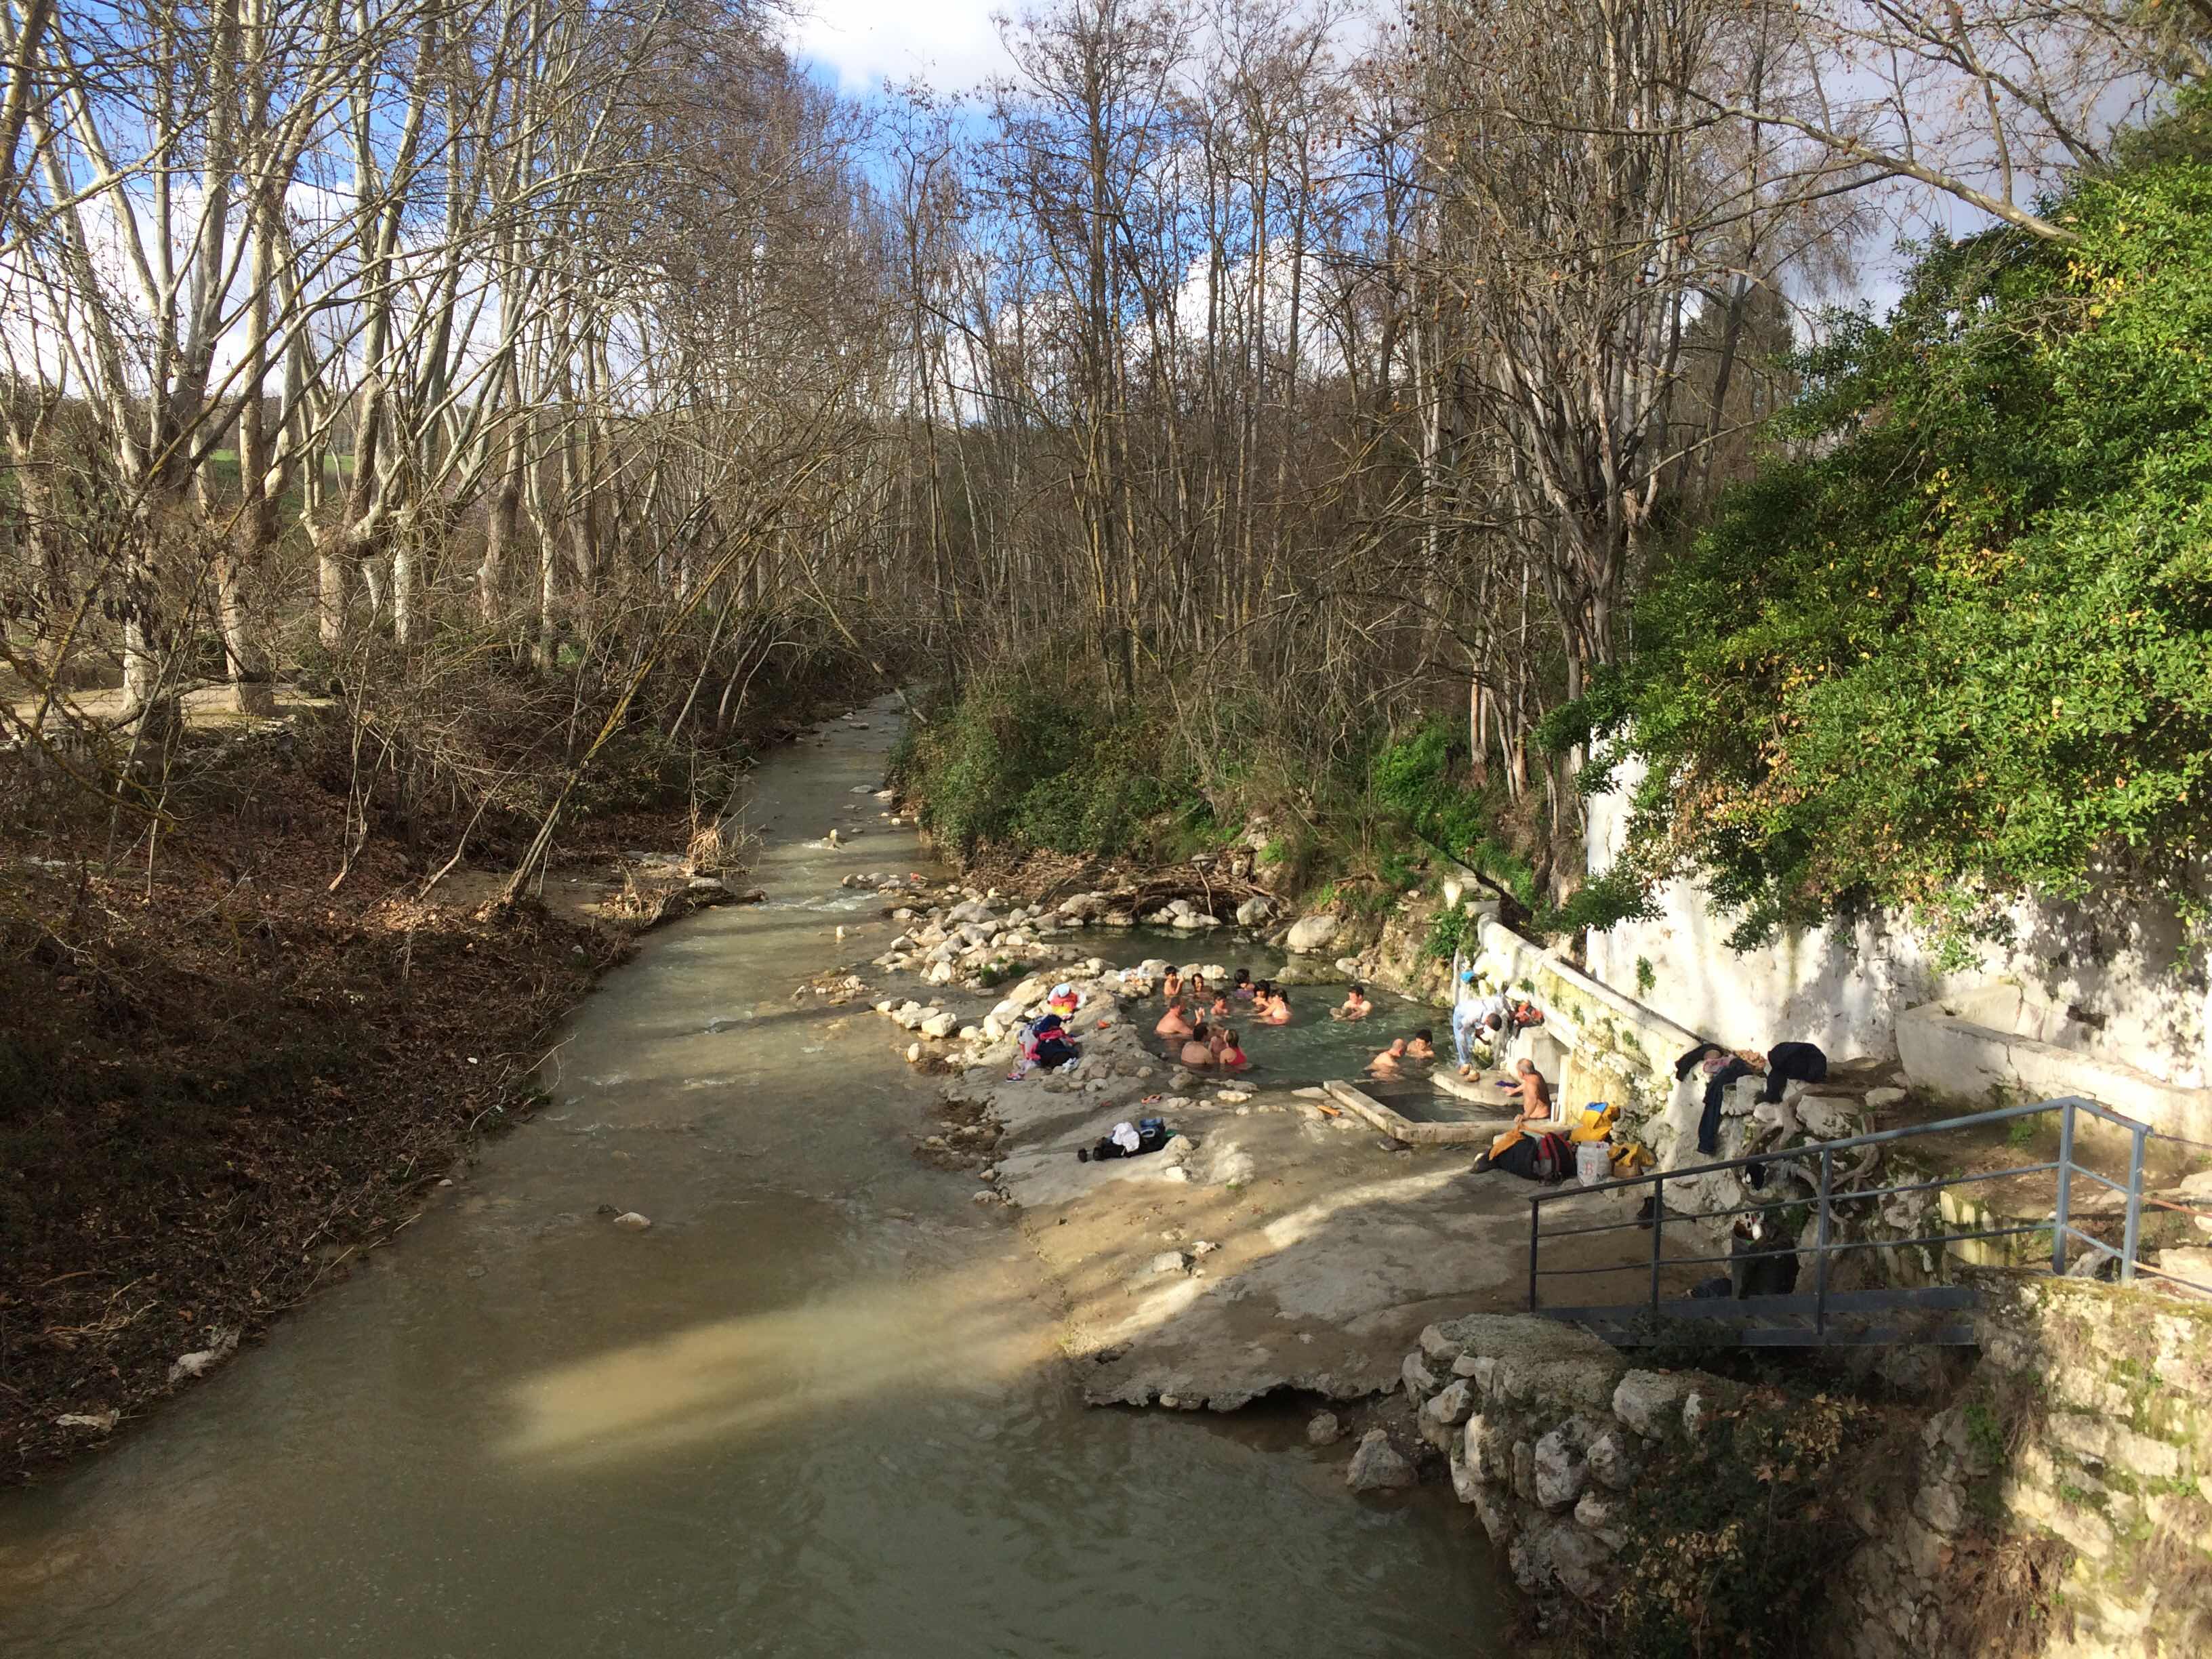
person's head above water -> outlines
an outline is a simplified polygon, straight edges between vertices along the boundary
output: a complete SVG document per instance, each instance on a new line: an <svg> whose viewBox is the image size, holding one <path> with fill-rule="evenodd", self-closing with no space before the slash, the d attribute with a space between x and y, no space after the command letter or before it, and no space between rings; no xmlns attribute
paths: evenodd
<svg viewBox="0 0 2212 1659"><path fill-rule="evenodd" d="M1192 1034L1192 1041L1203 1042L1208 1039L1211 1029L1205 1021L1200 1020L1194 1026Z"/></svg>
<svg viewBox="0 0 2212 1659"><path fill-rule="evenodd" d="M1249 985L1251 981L1251 976L1249 969L1240 968L1235 971L1234 982L1239 986Z"/></svg>
<svg viewBox="0 0 2212 1659"><path fill-rule="evenodd" d="M1366 988L1363 983L1354 982L1349 988L1349 993L1351 996L1364 999L1367 993Z"/></svg>
<svg viewBox="0 0 2212 1659"><path fill-rule="evenodd" d="M1431 1028L1421 1028L1413 1032L1413 1040L1424 1043L1432 1043L1433 1038Z"/></svg>

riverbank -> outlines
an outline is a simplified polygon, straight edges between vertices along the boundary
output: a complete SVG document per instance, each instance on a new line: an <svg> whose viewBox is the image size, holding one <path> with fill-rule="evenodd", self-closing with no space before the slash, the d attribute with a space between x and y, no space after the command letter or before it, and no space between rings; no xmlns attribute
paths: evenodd
<svg viewBox="0 0 2212 1659"><path fill-rule="evenodd" d="M349 774L331 772L314 710L291 720L204 732L155 860L120 869L59 836L0 866L0 1483L25 1480L72 1455L106 1445L411 1223L483 1137L528 1119L540 1102L534 1075L553 1029L647 927L744 894L736 866L679 811L608 811L571 825L538 891L505 913L488 906L504 874L488 862L463 863L434 880L424 849L459 825L361 817Z"/></svg>

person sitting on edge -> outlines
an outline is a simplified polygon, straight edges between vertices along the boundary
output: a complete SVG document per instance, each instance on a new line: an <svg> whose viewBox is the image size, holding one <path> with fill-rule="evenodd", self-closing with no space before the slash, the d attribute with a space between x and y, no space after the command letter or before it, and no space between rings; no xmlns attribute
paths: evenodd
<svg viewBox="0 0 2212 1659"><path fill-rule="evenodd" d="M1277 1025L1288 1024L1291 1018L1291 1012L1285 994L1271 981L1262 983L1255 1018L1262 1023Z"/></svg>
<svg viewBox="0 0 2212 1659"><path fill-rule="evenodd" d="M1501 1082L1500 1087L1517 1090L1520 1098L1519 1121L1524 1124L1549 1121L1553 1115L1551 1090L1532 1060L1523 1058L1516 1063L1516 1078L1510 1082Z"/></svg>
<svg viewBox="0 0 2212 1659"><path fill-rule="evenodd" d="M1155 1027L1156 1035L1170 1039L1187 1038L1192 1035L1193 1028L1185 1017L1181 999L1172 999Z"/></svg>
<svg viewBox="0 0 2212 1659"><path fill-rule="evenodd" d="M1222 1033L1221 1047L1217 1058L1218 1065L1224 1069L1241 1071L1249 1066L1249 1059L1242 1050L1237 1032L1232 1029L1224 1029Z"/></svg>
<svg viewBox="0 0 2212 1659"><path fill-rule="evenodd" d="M1186 1067L1194 1069L1212 1067L1214 1063L1214 1054L1210 1042L1211 1030L1204 1022L1200 1021L1193 1029L1180 1051L1180 1063Z"/></svg>
<svg viewBox="0 0 2212 1659"><path fill-rule="evenodd" d="M1407 1046L1406 1058L1416 1060L1432 1060L1436 1058L1431 1030L1428 1028L1421 1028L1416 1031Z"/></svg>
<svg viewBox="0 0 2212 1659"><path fill-rule="evenodd" d="M1240 998L1249 1000L1254 996L1255 991L1249 970L1243 968L1236 969L1232 988L1233 994Z"/></svg>
<svg viewBox="0 0 2212 1659"><path fill-rule="evenodd" d="M1182 994L1183 983L1182 974L1177 968L1169 967L1162 982L1162 989L1164 999L1171 1003Z"/></svg>
<svg viewBox="0 0 2212 1659"><path fill-rule="evenodd" d="M1398 1080L1403 1074L1401 1063L1407 1055L1407 1044L1404 1038L1393 1039L1389 1048L1376 1054L1370 1062L1366 1069L1371 1076L1382 1080Z"/></svg>
<svg viewBox="0 0 2212 1659"><path fill-rule="evenodd" d="M1356 1020L1366 1018L1373 1012L1373 1005L1367 996L1363 984L1354 983L1350 986L1346 1000L1332 1012L1332 1018L1340 1020Z"/></svg>

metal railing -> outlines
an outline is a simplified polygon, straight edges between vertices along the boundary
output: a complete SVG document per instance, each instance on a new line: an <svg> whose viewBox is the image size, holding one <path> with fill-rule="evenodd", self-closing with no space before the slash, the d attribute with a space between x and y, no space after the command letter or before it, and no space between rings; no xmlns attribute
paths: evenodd
<svg viewBox="0 0 2212 1659"><path fill-rule="evenodd" d="M1887 1291L1831 1294L1831 1264L1851 1252L1914 1245L1947 1252L1953 1244L2049 1234L2053 1273L2066 1274L2070 1248L2078 1244L2102 1258L2117 1258L2119 1279L2134 1279L2140 1236L2145 1142L2152 1131L2146 1126L2078 1096L2063 1097L1848 1138L1536 1194L1530 1200L1528 1309L1558 1318L1613 1322L1644 1315L1656 1332L1663 1318L1712 1319L1761 1305L1793 1320L1809 1315L1811 1342L1830 1340L1832 1316L1914 1307L1949 1308L1964 1305L1954 1287L1934 1286ZM1803 1170L1817 1162L1814 1198L1792 1195L1722 1210L1676 1212L1677 1222L1711 1223L1814 1204L1817 1229L1809 1249L1793 1238L1765 1249L1718 1255L1667 1255L1667 1186L1721 1172ZM1902 1238L1839 1239L1836 1222L1839 1206L1874 1206L1899 1196L2055 1171L2057 1203L2050 1220ZM2053 1114L2059 1117L2059 1146L2055 1158L1999 1170L1835 1191L1838 1160L1869 1149ZM1540 1280L1636 1271L1636 1265L1542 1267L1540 1257L1544 1242L1647 1227L1650 1230L1648 1297L1641 1303L1582 1307L1545 1307ZM1662 1295L1666 1269L1705 1266L1736 1266L1810 1254L1813 1294L1712 1299L1702 1309L1693 1298ZM1644 1213L1633 1219L1544 1231L1546 1207L1571 1199L1640 1190L1649 1193ZM2130 1137L2127 1180L2122 1183L2075 1159L2077 1118L2084 1112ZM2124 1196L2123 1243L2116 1248L2075 1224L2072 1187L2082 1176ZM1838 1340L1876 1340L1862 1330Z"/></svg>

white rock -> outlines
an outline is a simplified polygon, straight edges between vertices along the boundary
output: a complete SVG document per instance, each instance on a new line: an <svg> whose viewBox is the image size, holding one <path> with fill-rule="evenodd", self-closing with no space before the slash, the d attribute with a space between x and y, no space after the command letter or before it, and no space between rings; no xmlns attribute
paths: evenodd
<svg viewBox="0 0 2212 1659"><path fill-rule="evenodd" d="M1417 1482L1412 1465L1390 1446L1386 1432L1379 1428L1369 1431L1362 1438L1347 1469L1346 1484L1354 1492L1409 1488Z"/></svg>
<svg viewBox="0 0 2212 1659"><path fill-rule="evenodd" d="M1608 1431L1593 1442L1587 1455L1586 1466L1590 1476L1600 1484L1615 1492L1626 1490L1633 1480L1633 1468L1620 1434L1616 1431Z"/></svg>
<svg viewBox="0 0 2212 1659"><path fill-rule="evenodd" d="M921 1024L918 1029L922 1036L933 1039L942 1039L951 1036L957 1026L957 1018L949 1011L940 1010L932 1014Z"/></svg>
<svg viewBox="0 0 2212 1659"><path fill-rule="evenodd" d="M1534 1446L1531 1471L1535 1501L1546 1509L1557 1510L1572 1504L1584 1488L1586 1464L1573 1444L1566 1425L1563 1425L1541 1437Z"/></svg>
<svg viewBox="0 0 2212 1659"><path fill-rule="evenodd" d="M1191 1263L1191 1258L1181 1250L1171 1250L1160 1253L1153 1257L1148 1269L1152 1274L1187 1272Z"/></svg>
<svg viewBox="0 0 2212 1659"><path fill-rule="evenodd" d="M1691 1392L1691 1384L1682 1377L1642 1370L1632 1370L1622 1376L1613 1393L1612 1405L1614 1416L1638 1434L1650 1439L1664 1437L1680 1420L1680 1409L1684 1398Z"/></svg>
<svg viewBox="0 0 2212 1659"><path fill-rule="evenodd" d="M1893 1086L1869 1090L1864 1097L1867 1107L1871 1110L1881 1110L1902 1103L1907 1097L1907 1091Z"/></svg>
<svg viewBox="0 0 2212 1659"><path fill-rule="evenodd" d="M1271 899L1259 895L1246 900L1237 908L1236 920L1238 925L1249 927L1263 922L1273 913L1274 904Z"/></svg>
<svg viewBox="0 0 2212 1659"><path fill-rule="evenodd" d="M214 1339L209 1348L181 1355L173 1364L168 1374L168 1381L173 1383L183 1378L201 1376L235 1351L239 1339L236 1329L220 1328L214 1332Z"/></svg>
<svg viewBox="0 0 2212 1659"><path fill-rule="evenodd" d="M1468 1381L1462 1379L1449 1383L1429 1399L1422 1407L1422 1415L1440 1425L1455 1426L1465 1423L1474 1413L1475 1403Z"/></svg>
<svg viewBox="0 0 2212 1659"><path fill-rule="evenodd" d="M1324 914L1316 914L1304 918L1293 925L1289 933L1286 943L1291 951L1299 953L1310 953L1320 950L1334 939L1338 930L1339 923L1337 917Z"/></svg>
<svg viewBox="0 0 2212 1659"><path fill-rule="evenodd" d="M1800 1095L1794 1102L1798 1117L1807 1133L1820 1139L1844 1139L1862 1133L1863 1126L1848 1101L1836 1097Z"/></svg>
<svg viewBox="0 0 2212 1659"><path fill-rule="evenodd" d="M1682 1409L1682 1423L1686 1433L1694 1439L1698 1436L1710 1413L1710 1404L1700 1392L1692 1391L1684 1401Z"/></svg>
<svg viewBox="0 0 2212 1659"><path fill-rule="evenodd" d="M648 1218L639 1212L632 1211L622 1213L613 1218L613 1225L637 1232L647 1229L653 1224Z"/></svg>

